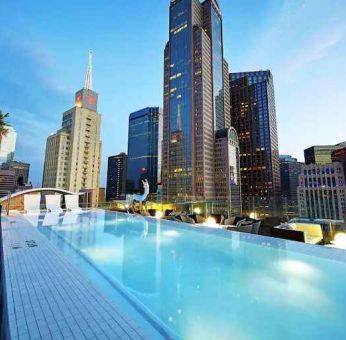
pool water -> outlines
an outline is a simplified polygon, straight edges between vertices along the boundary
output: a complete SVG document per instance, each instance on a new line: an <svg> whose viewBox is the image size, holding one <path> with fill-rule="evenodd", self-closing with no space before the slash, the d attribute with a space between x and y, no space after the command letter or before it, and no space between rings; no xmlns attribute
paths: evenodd
<svg viewBox="0 0 346 340"><path fill-rule="evenodd" d="M326 255L333 254L333 250L323 249L322 254L319 246L306 248L311 254L306 254L300 250L301 244L295 252L295 243L232 232L194 228L178 223L147 218L129 216L125 214L100 211L92 211L81 214L67 213L54 220L48 214L41 219L38 228L46 237L56 243L68 242L117 284L142 307L149 310L168 328L183 339L328 339L346 339L346 261L329 259Z"/></svg>

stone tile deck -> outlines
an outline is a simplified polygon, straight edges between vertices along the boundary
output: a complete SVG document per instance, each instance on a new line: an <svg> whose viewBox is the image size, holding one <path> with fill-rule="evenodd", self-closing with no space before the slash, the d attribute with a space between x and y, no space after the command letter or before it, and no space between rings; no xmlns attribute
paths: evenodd
<svg viewBox="0 0 346 340"><path fill-rule="evenodd" d="M82 273L67 260L59 250L34 228L27 225L23 218L16 217L16 223L2 223L2 230L7 300L10 334L10 338L15 340L58 339L144 339L148 338L144 331L135 322L121 312L115 303L102 294ZM19 223L21 218L23 219L23 223Z"/></svg>

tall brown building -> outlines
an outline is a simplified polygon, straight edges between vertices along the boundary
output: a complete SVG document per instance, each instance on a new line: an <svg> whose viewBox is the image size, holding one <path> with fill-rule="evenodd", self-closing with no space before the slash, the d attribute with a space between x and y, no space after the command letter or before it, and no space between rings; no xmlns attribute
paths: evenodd
<svg viewBox="0 0 346 340"><path fill-rule="evenodd" d="M273 79L272 75L270 71L260 71L256 72L252 72L230 73L231 112L232 124L238 133L240 150L240 159L242 190L243 211L248 214L255 214L259 217L266 217L276 215L280 213L280 193L281 189L280 178L280 169L278 143L276 115Z"/></svg>

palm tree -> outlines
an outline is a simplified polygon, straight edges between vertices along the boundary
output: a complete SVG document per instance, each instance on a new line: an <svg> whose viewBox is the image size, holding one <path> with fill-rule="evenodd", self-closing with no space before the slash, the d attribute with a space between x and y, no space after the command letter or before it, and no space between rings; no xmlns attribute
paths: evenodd
<svg viewBox="0 0 346 340"><path fill-rule="evenodd" d="M8 122L7 121L8 116L9 118L9 113L3 113L0 109L0 143L3 137L7 135L8 131L8 127L10 126Z"/></svg>

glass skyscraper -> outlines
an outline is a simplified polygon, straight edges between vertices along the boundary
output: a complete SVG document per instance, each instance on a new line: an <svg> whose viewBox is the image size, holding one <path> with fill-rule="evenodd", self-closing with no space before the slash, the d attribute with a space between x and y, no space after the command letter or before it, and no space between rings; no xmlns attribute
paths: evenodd
<svg viewBox="0 0 346 340"><path fill-rule="evenodd" d="M150 187L150 193L156 193L157 189L157 185L160 181L162 132L162 110L158 107L148 107L131 114L129 118L128 145L128 154L127 173L126 192L129 194L141 192L143 191L143 187L142 180L148 179Z"/></svg>
<svg viewBox="0 0 346 340"><path fill-rule="evenodd" d="M257 72L243 72L230 74L230 82L231 110L232 124L238 133L240 149L240 162L242 182L242 187L243 209L246 214L255 214L259 217L265 217L280 214L280 191L281 193L279 154L273 77L270 71L259 71Z"/></svg>
<svg viewBox="0 0 346 340"><path fill-rule="evenodd" d="M127 164L127 156L125 153L121 153L118 155L112 156L108 158L107 181L106 197L106 201L109 201L126 199L126 186Z"/></svg>
<svg viewBox="0 0 346 340"><path fill-rule="evenodd" d="M280 155L280 169L281 183L282 211L284 216L295 217L299 216L298 202L297 189L299 185L299 176L301 173L303 163L299 162L296 158L294 158L289 155Z"/></svg>
<svg viewBox="0 0 346 340"><path fill-rule="evenodd" d="M218 0L207 0L201 3L197 0L172 0L170 4L170 17L169 40L164 51L164 100L162 176L163 200L168 202L207 201L215 200L215 135L218 130L230 128L230 115L228 65L223 56L222 18Z"/></svg>

